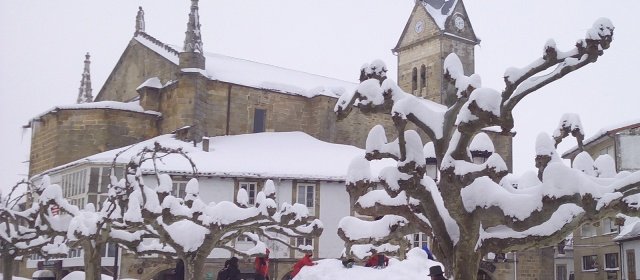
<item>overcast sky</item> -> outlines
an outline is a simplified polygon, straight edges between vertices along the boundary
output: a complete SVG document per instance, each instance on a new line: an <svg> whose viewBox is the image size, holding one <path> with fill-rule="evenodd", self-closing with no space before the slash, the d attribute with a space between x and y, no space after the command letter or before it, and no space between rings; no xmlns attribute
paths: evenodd
<svg viewBox="0 0 640 280"><path fill-rule="evenodd" d="M96 95L133 35L137 6L144 6L147 33L166 43L182 45L190 2L185 0L120 0L100 1L0 0L0 142L4 151L0 165L0 186L7 187L26 176L29 147L30 131L21 129L33 117L56 105L73 104L77 96L85 52L90 52L93 89ZM516 136L514 140L514 164L516 174L533 168L534 140L539 131L552 132L562 114L569 111L580 115L588 137L603 127L640 118L640 96L635 83L640 63L638 39L640 22L634 11L640 10L640 1L617 1L612 3L600 0L539 0L533 1L511 0L465 0L466 5L473 28L482 41L476 49L476 72L482 76L484 86L503 90L502 76L506 67L526 65L541 55L543 46L548 39L555 38L560 49L570 49L599 16L610 18L616 27L613 45L598 61L542 89L522 102L516 110ZM205 51L252 60L355 82L359 76L359 66L378 57L386 62L394 79L396 75L396 58L389 50L395 46L413 6L414 0L204 0L199 4ZM571 147L572 143L560 146L561 152Z"/></svg>

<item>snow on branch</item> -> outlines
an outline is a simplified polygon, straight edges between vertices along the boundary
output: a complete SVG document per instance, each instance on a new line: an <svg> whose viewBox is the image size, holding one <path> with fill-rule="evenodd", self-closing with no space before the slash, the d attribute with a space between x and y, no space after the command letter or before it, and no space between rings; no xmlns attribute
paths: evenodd
<svg viewBox="0 0 640 280"><path fill-rule="evenodd" d="M453 53L446 57L444 64L444 80L448 82L439 94L447 97L449 107L435 104L402 91L393 81L364 66L360 86L352 95L343 96L336 105L335 110L341 120L355 107L365 114L386 114L392 121L396 141L388 141L386 129L391 127L374 126L367 137L365 159L356 158L350 166L346 187L357 216L344 218L339 225L339 234L345 242L347 257L361 257L385 244L398 245L397 253L401 256L407 251L402 241L407 235L422 232L433 238L433 253L455 279L475 279L481 257L489 252L500 253L555 244L580 225L614 215L618 212L640 215L640 172L615 172L615 160L605 155L594 160L586 153L578 154L570 168L560 158L555 146L564 138L572 134L581 144L584 134L579 118L571 114L564 115L552 137L542 132L537 138L535 163L539 173L529 172L520 177L510 174L506 159L511 155L498 154L510 140L514 123L512 111L523 98L550 83L597 60L612 43L614 27L609 20L600 18L572 50L560 52L552 39L544 44L542 55L524 68L507 70L504 77L506 87L502 92L482 87L479 75L466 76L460 59ZM377 174L372 174L368 162L386 158L396 160L396 166L384 168ZM483 132L487 127L500 127L501 131Z"/></svg>

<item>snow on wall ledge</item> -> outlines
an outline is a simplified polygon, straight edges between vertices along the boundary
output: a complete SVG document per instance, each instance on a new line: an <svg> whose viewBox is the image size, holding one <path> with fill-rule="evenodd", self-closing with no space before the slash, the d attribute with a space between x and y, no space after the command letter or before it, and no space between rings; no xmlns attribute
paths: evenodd
<svg viewBox="0 0 640 280"><path fill-rule="evenodd" d="M101 101L99 102L93 102L78 104L64 105L56 106L38 115L33 119L38 119L45 115L49 113L54 112L61 110L73 110L96 109L109 109L127 111L140 113L153 115L158 116L162 116L161 112L151 111L146 111L140 106L138 102L131 102L105 101Z"/></svg>
<svg viewBox="0 0 640 280"><path fill-rule="evenodd" d="M144 147L152 147L157 142L165 147L174 148L182 148L191 158L195 163L199 171L202 175L233 177L294 179L299 178L323 180L344 181L347 176L348 166L354 157L364 157L364 150L353 146L329 143L317 139L303 132L268 132L239 135L211 137L209 152L203 151L200 143L196 148L192 144L175 139L172 134L162 135L130 146L112 150L90 156L49 170L33 177L37 178L45 174L51 174L70 167L86 163L103 164L111 164L115 156L123 150L129 149L118 158L117 163L125 164L140 150ZM176 155L169 155L157 166L162 173L187 174L193 171L191 166L183 157ZM378 174L382 168L396 165L395 161L391 160L375 161L371 165L371 174ZM152 171L151 166L143 166L143 170Z"/></svg>

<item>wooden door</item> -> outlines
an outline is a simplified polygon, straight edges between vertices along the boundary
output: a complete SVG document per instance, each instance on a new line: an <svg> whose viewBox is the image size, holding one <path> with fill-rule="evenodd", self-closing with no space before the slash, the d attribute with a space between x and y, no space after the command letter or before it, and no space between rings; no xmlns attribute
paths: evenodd
<svg viewBox="0 0 640 280"><path fill-rule="evenodd" d="M635 258L635 250L626 250L627 270L627 279L636 279L636 275Z"/></svg>

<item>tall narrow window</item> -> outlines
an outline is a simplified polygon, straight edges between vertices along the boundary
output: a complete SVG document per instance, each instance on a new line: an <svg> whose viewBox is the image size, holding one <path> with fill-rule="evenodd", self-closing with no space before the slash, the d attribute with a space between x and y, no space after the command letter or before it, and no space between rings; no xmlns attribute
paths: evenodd
<svg viewBox="0 0 640 280"><path fill-rule="evenodd" d="M583 224L581 228L582 238L586 238L596 236L596 229L592 224L586 223L584 224Z"/></svg>
<svg viewBox="0 0 640 280"><path fill-rule="evenodd" d="M412 247L416 247L421 248L425 245L428 245L428 238L426 234L422 233L416 233L412 235Z"/></svg>
<svg viewBox="0 0 640 280"><path fill-rule="evenodd" d="M257 109L257 107L254 111L253 131L254 133L265 132L266 126L266 110L264 109Z"/></svg>
<svg viewBox="0 0 640 280"><path fill-rule="evenodd" d="M413 68L412 73L412 92L414 92L416 91L418 87L417 82L418 82L417 79L418 77L417 68Z"/></svg>
<svg viewBox="0 0 640 280"><path fill-rule="evenodd" d="M588 255L582 257L582 270L585 271L596 271L597 269L597 256L595 255Z"/></svg>
<svg viewBox="0 0 640 280"><path fill-rule="evenodd" d="M114 243L108 243L104 246L106 246L104 254L105 257L115 257L116 255L116 246L118 246Z"/></svg>
<svg viewBox="0 0 640 280"><path fill-rule="evenodd" d="M427 72L425 65L422 65L420 71L420 87L422 88L426 88L427 86L427 81L426 79L427 75L426 70Z"/></svg>
<svg viewBox="0 0 640 280"><path fill-rule="evenodd" d="M311 184L300 184L298 185L297 194L297 203L303 204L309 208L315 207L314 206L314 199L315 195L314 193L315 185Z"/></svg>
<svg viewBox="0 0 640 280"><path fill-rule="evenodd" d="M556 280L568 280L567 277L567 268L566 264L559 264L557 265L556 266Z"/></svg>
<svg viewBox="0 0 640 280"><path fill-rule="evenodd" d="M616 233L618 232L618 228L616 224L615 223L615 219L609 218L604 218L601 223L603 224L603 234Z"/></svg>
<svg viewBox="0 0 640 280"><path fill-rule="evenodd" d="M239 184L240 188L245 189L247 192L249 201L247 202L251 205L254 205L257 192L257 183L253 182L242 182Z"/></svg>
<svg viewBox="0 0 640 280"><path fill-rule="evenodd" d="M183 198L185 194L186 184L187 186L187 181L173 181L171 195L178 198Z"/></svg>
<svg viewBox="0 0 640 280"><path fill-rule="evenodd" d="M609 254L605 254L605 269L610 270L617 270L619 267L618 257L618 253L607 253Z"/></svg>

